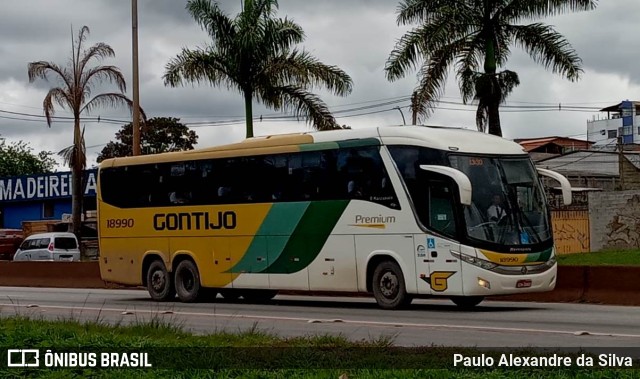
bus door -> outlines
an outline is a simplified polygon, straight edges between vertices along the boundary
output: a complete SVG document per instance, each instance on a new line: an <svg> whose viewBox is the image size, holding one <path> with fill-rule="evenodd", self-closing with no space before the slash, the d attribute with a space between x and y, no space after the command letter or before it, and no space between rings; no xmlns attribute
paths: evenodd
<svg viewBox="0 0 640 379"><path fill-rule="evenodd" d="M415 207L421 222L427 229L434 232L414 236L416 255L416 272L418 276L418 294L444 295L460 295L462 290L461 262L451 254L460 252L460 245L457 241L459 220L456 219L455 197L457 192L456 186L450 178L431 172L422 172L419 179L421 190L419 194L414 194L413 197L422 196L419 201L414 200Z"/></svg>

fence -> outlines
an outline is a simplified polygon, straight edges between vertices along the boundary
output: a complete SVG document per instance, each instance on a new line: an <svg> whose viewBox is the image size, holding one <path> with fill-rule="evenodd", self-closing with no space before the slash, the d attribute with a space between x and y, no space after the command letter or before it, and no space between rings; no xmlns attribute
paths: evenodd
<svg viewBox="0 0 640 379"><path fill-rule="evenodd" d="M552 210L552 222L557 254L562 254L590 252L590 229L589 212L586 210Z"/></svg>

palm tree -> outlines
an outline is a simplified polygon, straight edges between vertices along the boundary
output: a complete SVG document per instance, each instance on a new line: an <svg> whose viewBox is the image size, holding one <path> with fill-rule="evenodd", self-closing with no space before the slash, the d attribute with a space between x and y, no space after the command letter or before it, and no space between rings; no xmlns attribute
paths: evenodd
<svg viewBox="0 0 640 379"><path fill-rule="evenodd" d="M487 122L489 134L502 135L498 110L500 104L519 82L517 74L509 70L497 71L507 63L511 46L522 47L534 61L572 81L577 80L582 72L580 59L567 40L552 27L539 22L527 24L522 22L569 11L574 12L594 9L598 0L402 0L398 9L397 23L403 25L416 23L420 24L398 40L386 63L385 72L388 80L396 80L404 76L408 70L419 66L416 94L419 114L423 117L427 117L441 94L450 68L455 65L456 73L464 103L474 100L478 102L477 122L479 130L484 130ZM481 63L484 71L480 72Z"/></svg>
<svg viewBox="0 0 640 379"><path fill-rule="evenodd" d="M245 97L246 137L253 137L253 118L252 103L254 99L275 110L293 111L297 117L303 117L318 130L339 128L327 105L316 95L309 91L314 87L325 87L337 95L344 96L352 91L352 80L345 72L334 66L325 65L306 51L295 49L294 45L303 42L305 36L301 27L289 19L275 18L278 0L245 0L242 10L235 18L231 18L221 11L217 3L206 0L190 0L186 7L192 16L209 35L213 44L196 50L184 49L165 66L164 83L174 87L189 82L194 83L207 82L212 85L237 90Z"/></svg>
<svg viewBox="0 0 640 379"><path fill-rule="evenodd" d="M132 109L133 103L124 94L126 90L125 78L117 67L108 65L88 66L91 61L115 56L114 50L108 45L104 43L97 43L85 50L83 44L89 34L88 26L83 26L74 40L72 31L72 56L67 66L63 67L51 62L43 61L32 62L28 64L28 73L29 81L33 82L38 78L49 80L51 75L57 79L59 86L50 89L43 101L43 108L49 128L55 112L55 105L72 112L74 117L74 128L73 145L60 152L65 162L72 170L72 230L76 235L80 235L83 192L82 185L83 171L86 167L86 158L84 140L84 129L80 129L80 118L83 113L89 113L94 109L101 106L112 106L125 105ZM92 97L93 90L104 81L114 83L120 92L110 92L98 94Z"/></svg>

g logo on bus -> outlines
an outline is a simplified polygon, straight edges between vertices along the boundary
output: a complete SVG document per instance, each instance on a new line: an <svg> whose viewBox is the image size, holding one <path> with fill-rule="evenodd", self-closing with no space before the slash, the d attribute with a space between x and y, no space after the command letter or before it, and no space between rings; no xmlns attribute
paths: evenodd
<svg viewBox="0 0 640 379"><path fill-rule="evenodd" d="M457 272L445 271L433 271L429 277L423 276L420 277L431 286L432 290L438 292L442 292L447 290L448 286L448 281L447 283L448 278L455 274Z"/></svg>

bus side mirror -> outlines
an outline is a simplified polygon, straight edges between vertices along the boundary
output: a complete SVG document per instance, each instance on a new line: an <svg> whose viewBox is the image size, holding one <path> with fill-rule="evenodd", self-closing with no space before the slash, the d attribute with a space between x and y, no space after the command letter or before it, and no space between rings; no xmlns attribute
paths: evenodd
<svg viewBox="0 0 640 379"><path fill-rule="evenodd" d="M461 204L466 205L471 205L472 193L472 188L471 183L467 175L460 171L454 168L444 166L430 165L419 165L420 169L427 171L433 172L444 175L449 177L456 182L459 190L459 195Z"/></svg>
<svg viewBox="0 0 640 379"><path fill-rule="evenodd" d="M571 185L568 179L564 176L554 171L549 170L541 168L537 168L538 173L543 176L549 177L559 182L561 186L561 189L563 197L563 205L570 205L572 202L572 194Z"/></svg>

